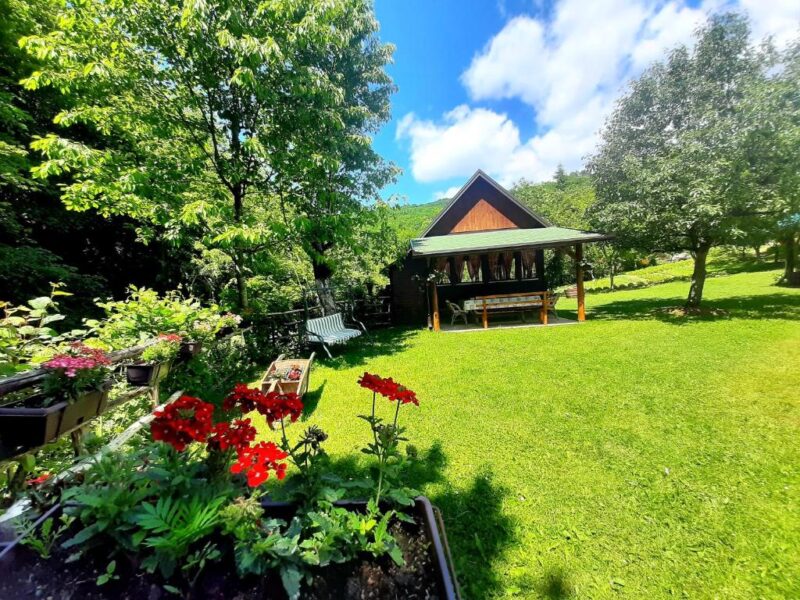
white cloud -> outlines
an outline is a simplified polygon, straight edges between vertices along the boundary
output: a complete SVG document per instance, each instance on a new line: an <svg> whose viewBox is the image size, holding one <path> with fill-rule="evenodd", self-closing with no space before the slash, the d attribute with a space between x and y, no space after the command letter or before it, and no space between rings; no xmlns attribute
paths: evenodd
<svg viewBox="0 0 800 600"><path fill-rule="evenodd" d="M441 190L436 192L432 195L431 200L433 201L445 198L449 199L455 196L455 195L461 188L461 186L451 186L445 190Z"/></svg>
<svg viewBox="0 0 800 600"><path fill-rule="evenodd" d="M536 180L549 179L560 162L568 169L580 168L584 157L595 148L598 132L626 83L675 45L691 42L693 32L712 11L741 7L749 13L755 40L771 33L780 46L797 36L800 23L800 1L791 0L706 0L697 7L688 6L685 0L561 0L548 20L524 16L513 17L476 55L461 79L474 103L514 98L531 107L539 132L527 141L521 140L518 127L505 115L486 108L458 106L437 121L421 119L411 112L399 122L396 138L410 140L412 175L420 182L432 182L470 174L481 167L508 186L521 177Z"/></svg>
<svg viewBox="0 0 800 600"><path fill-rule="evenodd" d="M496 170L502 167L502 162L520 143L518 128L504 115L482 108L472 109L465 105L460 105L444 115L441 124L419 119L411 112L402 118L397 127L397 139L406 138L411 139L411 158L412 172L415 179L422 182L433 182L470 173L483 164L486 169Z"/></svg>

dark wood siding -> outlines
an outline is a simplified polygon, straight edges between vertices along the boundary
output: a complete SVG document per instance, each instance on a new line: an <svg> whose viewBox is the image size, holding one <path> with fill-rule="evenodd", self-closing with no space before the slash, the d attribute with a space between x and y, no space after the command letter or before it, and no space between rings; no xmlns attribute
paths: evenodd
<svg viewBox="0 0 800 600"><path fill-rule="evenodd" d="M392 319L395 324L414 325L425 325L427 316L427 309L425 295L420 289L420 283L412 278L416 275L424 281L427 275L427 262L423 259L414 259L409 255L400 263L392 266L390 273L392 296Z"/></svg>

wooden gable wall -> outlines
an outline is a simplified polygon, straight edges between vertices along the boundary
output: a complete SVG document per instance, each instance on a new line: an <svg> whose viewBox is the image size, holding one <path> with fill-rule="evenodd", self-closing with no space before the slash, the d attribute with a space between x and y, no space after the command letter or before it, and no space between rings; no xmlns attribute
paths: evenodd
<svg viewBox="0 0 800 600"><path fill-rule="evenodd" d="M477 177L458 199L455 203L451 205L424 237L471 232L515 228L539 228L545 226L482 177Z"/></svg>

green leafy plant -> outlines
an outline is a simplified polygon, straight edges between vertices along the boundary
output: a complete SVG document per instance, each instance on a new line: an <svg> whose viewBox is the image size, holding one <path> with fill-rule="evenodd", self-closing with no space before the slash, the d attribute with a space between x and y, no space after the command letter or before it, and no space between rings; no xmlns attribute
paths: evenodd
<svg viewBox="0 0 800 600"><path fill-rule="evenodd" d="M112 560L107 564L106 569L96 580L96 586L102 586L108 583L113 580L119 580L119 576L116 572L116 561Z"/></svg>
<svg viewBox="0 0 800 600"><path fill-rule="evenodd" d="M14 306L6 302L0 302L0 309L4 312L0 321L0 375L6 375L29 368L48 359L54 354L59 345L66 341L75 339L86 332L82 330L74 330L64 333L58 333L51 325L63 320L64 316L58 313L58 304L55 298L71 295L60 289L62 284L52 284L51 295L33 298L25 305Z"/></svg>
<svg viewBox="0 0 800 600"><path fill-rule="evenodd" d="M162 497L154 503L144 502L132 517L133 522L141 528L132 537L135 544L142 544L153 549L155 553L142 561L142 568L152 573L158 569L166 579L172 576L179 561L188 555L191 545L209 535L219 523L219 510L226 497L204 497L194 496L189 499Z"/></svg>
<svg viewBox="0 0 800 600"><path fill-rule="evenodd" d="M161 334L157 342L147 347L141 354L141 361L148 363L164 363L172 361L177 355L180 349L181 337L176 334Z"/></svg>
<svg viewBox="0 0 800 600"><path fill-rule="evenodd" d="M21 543L35 551L41 558L46 559L50 558L55 544L65 531L69 529L74 521L74 517L64 514L59 517L59 526L55 528L55 520L51 517L45 519L38 528L35 521L25 520L17 528L17 532L21 539Z"/></svg>
<svg viewBox="0 0 800 600"><path fill-rule="evenodd" d="M183 295L179 290L173 290L161 295L155 290L130 286L127 299L120 301L97 302L97 306L105 311L105 318L101 320L86 320L86 324L95 336L112 348L119 349L142 343L161 334L176 334L195 341L210 341L217 330L222 316L217 305L203 306L197 298Z"/></svg>

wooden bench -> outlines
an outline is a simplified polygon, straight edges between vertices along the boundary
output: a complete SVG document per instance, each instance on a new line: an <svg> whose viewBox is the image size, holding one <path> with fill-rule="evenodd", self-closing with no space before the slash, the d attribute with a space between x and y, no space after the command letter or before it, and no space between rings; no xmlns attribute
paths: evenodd
<svg viewBox="0 0 800 600"><path fill-rule="evenodd" d="M366 329L362 323L356 322L362 329L347 328L343 320L341 313L335 313L319 318L309 319L306 323L306 337L308 342L315 343L320 343L327 354L329 358L333 358L327 346L341 344L345 343L349 340L366 333Z"/></svg>
<svg viewBox="0 0 800 600"><path fill-rule="evenodd" d="M483 328L488 328L489 319L488 315L490 311L496 314L522 312L527 309L539 308L540 322L546 325L548 321L547 312L552 308L549 291L534 292L513 294L501 294L477 297L464 302L464 309L482 313Z"/></svg>

